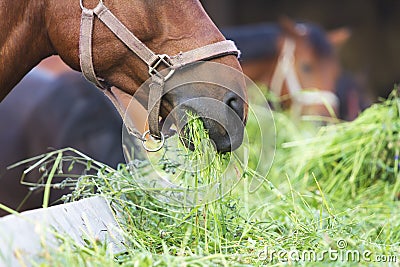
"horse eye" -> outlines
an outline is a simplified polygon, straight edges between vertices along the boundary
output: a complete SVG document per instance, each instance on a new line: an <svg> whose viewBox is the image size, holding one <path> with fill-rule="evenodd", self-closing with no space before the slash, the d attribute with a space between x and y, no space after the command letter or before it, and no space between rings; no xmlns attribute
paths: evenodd
<svg viewBox="0 0 400 267"><path fill-rule="evenodd" d="M311 73L313 69L314 68L310 65L312 64L302 64L301 67L302 72L307 73Z"/></svg>

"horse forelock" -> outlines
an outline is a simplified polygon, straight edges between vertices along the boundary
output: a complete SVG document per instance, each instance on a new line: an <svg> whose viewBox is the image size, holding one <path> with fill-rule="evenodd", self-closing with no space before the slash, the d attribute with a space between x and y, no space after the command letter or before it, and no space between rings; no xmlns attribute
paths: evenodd
<svg viewBox="0 0 400 267"><path fill-rule="evenodd" d="M306 35L311 45L317 56L325 58L332 57L334 54L334 48L327 37L327 36L324 30L319 26L314 24L308 23L302 23L305 27L307 31Z"/></svg>

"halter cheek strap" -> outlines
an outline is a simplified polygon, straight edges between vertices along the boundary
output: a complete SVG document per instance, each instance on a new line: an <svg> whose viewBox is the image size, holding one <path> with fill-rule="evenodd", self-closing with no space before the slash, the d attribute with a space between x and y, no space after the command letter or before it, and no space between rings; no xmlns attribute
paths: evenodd
<svg viewBox="0 0 400 267"><path fill-rule="evenodd" d="M100 88L104 88L104 85L98 80L94 71L93 61L92 56L92 37L93 31L94 15L93 10L88 10L90 9L83 8L81 18L80 37L79 48L80 64L81 70L85 78L96 85L96 86Z"/></svg>
<svg viewBox="0 0 400 267"><path fill-rule="evenodd" d="M110 86L102 79L97 77L93 66L92 45L93 24L95 15L135 54L148 66L151 79L148 106L148 119L150 135L159 139L164 139L159 127L159 116L161 99L163 95L164 85L167 80L173 75L175 70L201 60L207 60L228 55L234 55L239 56L240 53L233 41L227 40L211 44L191 50L186 52L182 52L177 55L170 57L164 54L160 55L153 52L131 32L112 13L100 0L99 4L93 9L88 9L84 7L81 0L82 15L81 18L81 28L79 45L81 70L85 77L99 88L105 90L106 94L116 107L120 113L122 118L124 118L124 110L123 110L110 89ZM166 76L157 71L158 67L162 65L168 67L170 71ZM131 133L143 140L145 136L141 136L137 130L129 129Z"/></svg>

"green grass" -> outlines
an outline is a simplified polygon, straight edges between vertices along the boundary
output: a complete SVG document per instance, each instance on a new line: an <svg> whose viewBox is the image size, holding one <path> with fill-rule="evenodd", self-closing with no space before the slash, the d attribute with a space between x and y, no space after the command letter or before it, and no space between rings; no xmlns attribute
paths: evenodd
<svg viewBox="0 0 400 267"><path fill-rule="evenodd" d="M90 167L96 174L79 177L75 190L68 198L72 200L99 194L110 200L113 208L119 215L118 220L123 230L126 241L126 251L117 255L106 246L95 240L88 240L85 247L76 246L68 237L60 237L61 242L58 248L45 250L36 266L245 266L280 265L287 256L284 252L292 251L295 257L297 253L325 255L323 260L300 260L299 265L334 265L338 266L359 265L382 265L374 260L377 256L388 256L400 263L400 204L397 197L400 192L399 158L400 140L400 100L394 91L390 99L367 110L355 121L326 126L319 129L308 122L292 122L285 113L275 112L274 116L277 132L275 160L264 183L256 191L249 190L254 171L236 161L235 157L214 155L210 144L203 141L206 133L198 120L192 118L191 135L196 148L194 152L187 151L183 146L178 146L177 150L184 151L189 162L212 162L205 167L201 164L190 170L181 170L160 151L160 162L154 161L155 167L172 177L184 196L189 192L191 197L200 185L217 183L227 173L238 183L233 189L222 192L219 186L213 193L220 193L222 197L211 199L206 197L180 206L175 203L167 203L157 195L168 192L169 188L155 188L134 183L141 180L134 175L148 175L148 167L139 168L132 172L122 163L116 171L89 158ZM346 260L346 253L367 254L367 259ZM89 159L78 152L76 156L68 160L84 162ZM256 156L250 154L249 166L255 166ZM247 129L251 133L255 124L251 117ZM53 162L59 160L58 154L67 150L52 154ZM277 255L277 251L283 251L281 261ZM255 140L251 146L260 146ZM180 189L190 187L188 191ZM296 264L290 261L285 264Z"/></svg>

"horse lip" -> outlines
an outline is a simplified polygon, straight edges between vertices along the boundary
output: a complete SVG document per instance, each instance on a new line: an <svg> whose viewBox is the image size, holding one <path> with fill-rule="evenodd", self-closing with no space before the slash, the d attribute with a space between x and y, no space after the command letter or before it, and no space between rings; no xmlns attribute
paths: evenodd
<svg viewBox="0 0 400 267"><path fill-rule="evenodd" d="M217 151L221 153L225 153L230 152L235 150L242 144L243 140L243 131L239 130L239 128L235 127L236 129L232 130L231 128L228 129L226 128L218 122L212 122L208 120L204 121L205 128L210 129L214 129L219 128L219 130L223 130L225 132L222 134L218 132L214 132L210 131L209 133L210 137L215 143ZM218 124L216 125L211 125L213 124Z"/></svg>

